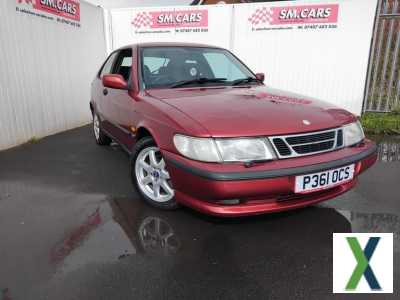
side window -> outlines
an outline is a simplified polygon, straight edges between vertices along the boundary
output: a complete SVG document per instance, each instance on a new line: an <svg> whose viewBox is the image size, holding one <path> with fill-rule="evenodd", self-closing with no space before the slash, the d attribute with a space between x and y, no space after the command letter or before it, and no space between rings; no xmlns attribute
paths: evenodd
<svg viewBox="0 0 400 300"><path fill-rule="evenodd" d="M117 55L117 52L115 52L110 56L106 62L103 66L102 70L100 71L99 75L100 79L103 75L107 74L110 74L111 72L112 67L114 62Z"/></svg>
<svg viewBox="0 0 400 300"><path fill-rule="evenodd" d="M131 67L132 65L132 56L126 56L125 58L124 56L121 64L122 67Z"/></svg>
<svg viewBox="0 0 400 300"><path fill-rule="evenodd" d="M233 64L225 54L216 52L209 52L203 54L216 78L227 78L228 81L232 81L238 79L243 78L243 72Z"/></svg>
<svg viewBox="0 0 400 300"><path fill-rule="evenodd" d="M130 78L132 65L132 51L131 49L121 50L120 52L117 59L113 69L113 74L118 74L122 75L127 82Z"/></svg>

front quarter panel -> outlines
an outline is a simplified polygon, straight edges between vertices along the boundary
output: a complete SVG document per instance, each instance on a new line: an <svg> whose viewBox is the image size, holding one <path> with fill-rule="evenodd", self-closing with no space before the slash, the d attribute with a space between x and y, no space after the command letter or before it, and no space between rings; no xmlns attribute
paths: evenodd
<svg viewBox="0 0 400 300"><path fill-rule="evenodd" d="M95 111L99 111L99 105L98 105L101 100L101 96L102 86L101 80L96 76L92 82L91 87L91 99L90 101L93 109L93 113Z"/></svg>
<svg viewBox="0 0 400 300"><path fill-rule="evenodd" d="M141 92L138 96L137 107L137 111L139 114L139 121L136 126L137 130L143 128L149 131L155 140L160 149L176 153L176 150L173 144L173 136L177 133L195 136L200 136L209 137L210 135L207 130L188 116L172 106L162 101L149 96L145 92Z"/></svg>

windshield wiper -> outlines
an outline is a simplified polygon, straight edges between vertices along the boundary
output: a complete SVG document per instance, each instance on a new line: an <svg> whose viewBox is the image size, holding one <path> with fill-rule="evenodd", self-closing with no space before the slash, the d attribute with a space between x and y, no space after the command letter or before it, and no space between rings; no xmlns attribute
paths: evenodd
<svg viewBox="0 0 400 300"><path fill-rule="evenodd" d="M179 87L196 83L202 84L207 83L211 83L222 82L227 80L227 78L209 78L201 77L195 79L182 81L174 84L169 87L171 88L175 88Z"/></svg>
<svg viewBox="0 0 400 300"><path fill-rule="evenodd" d="M262 83L262 81L254 77L246 77L248 78L243 78L235 80L232 82L232 86L238 85L244 83L248 83L255 82Z"/></svg>

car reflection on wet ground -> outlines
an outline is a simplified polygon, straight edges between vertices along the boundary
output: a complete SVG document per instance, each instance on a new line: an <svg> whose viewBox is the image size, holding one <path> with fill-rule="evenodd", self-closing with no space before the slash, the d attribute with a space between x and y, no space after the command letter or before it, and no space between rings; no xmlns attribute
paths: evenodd
<svg viewBox="0 0 400 300"><path fill-rule="evenodd" d="M400 260L399 238L400 228L400 159L400 139L382 140L380 146L380 162L361 177L356 189L340 197L317 206L278 214L232 219L221 219L202 215L185 208L170 212L159 211L148 206L140 200L130 184L126 154L116 146L102 148L95 145L87 126L44 139L36 144L27 145L0 153L0 296L0 300L53 299L306 299L347 298L346 295L332 294L332 232L395 232L394 295L380 295L380 299L398 299ZM351 295L356 299L368 299L370 295Z"/></svg>

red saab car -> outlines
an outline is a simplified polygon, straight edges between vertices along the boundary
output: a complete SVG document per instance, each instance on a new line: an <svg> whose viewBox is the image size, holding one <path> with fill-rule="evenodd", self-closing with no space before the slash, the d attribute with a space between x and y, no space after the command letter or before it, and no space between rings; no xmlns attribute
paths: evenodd
<svg viewBox="0 0 400 300"><path fill-rule="evenodd" d="M99 145L107 145L114 141L121 145L130 155L131 174L134 185L147 202L159 208L172 209L182 204L208 214L227 216L248 215L279 211L306 206L338 196L354 187L358 176L376 161L376 144L365 138L361 125L353 114L332 105L302 96L266 87L263 73L255 74L229 51L221 48L197 44L148 43L134 45L114 51L103 64L92 85L92 95L90 106L93 116L94 137Z"/></svg>

